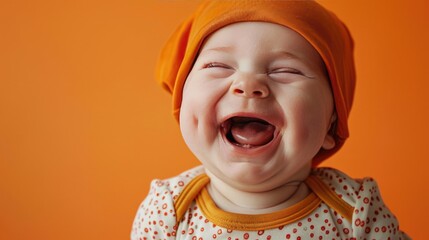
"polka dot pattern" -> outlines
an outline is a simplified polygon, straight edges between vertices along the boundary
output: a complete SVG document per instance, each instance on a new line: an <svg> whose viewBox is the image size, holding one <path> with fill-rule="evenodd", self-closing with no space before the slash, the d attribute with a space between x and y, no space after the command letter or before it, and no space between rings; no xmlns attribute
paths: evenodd
<svg viewBox="0 0 429 240"><path fill-rule="evenodd" d="M140 206L135 218L131 234L131 240L158 239L189 239L193 240L216 239L226 239L230 240L243 239L265 240L276 239L340 239L344 240L361 239L411 239L400 230L397 219L384 204L380 195L376 182L370 178L366 178L359 181L354 180L337 170L326 168L315 169L312 174L316 175L340 197L349 204L354 207L353 220L350 222L325 204L321 203L312 213L291 224L275 228L250 231L241 231L222 227L211 223L202 213L198 205L194 200L177 226L174 206L174 201L186 185L195 177L205 172L202 167L198 167L173 178L164 181L154 180L151 185L151 189L148 196Z"/></svg>

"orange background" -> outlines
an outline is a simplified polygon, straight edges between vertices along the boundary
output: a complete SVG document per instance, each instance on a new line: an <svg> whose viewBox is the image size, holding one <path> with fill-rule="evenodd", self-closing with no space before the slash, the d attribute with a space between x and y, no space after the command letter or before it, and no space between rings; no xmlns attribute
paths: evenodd
<svg viewBox="0 0 429 240"><path fill-rule="evenodd" d="M198 163L185 147L171 112L170 97L155 83L153 71L158 52L167 38L177 26L196 6L197 1L183 0L147 0L103 1L85 0L61 1L1 0L0 5L0 239L128 239L134 215L139 204L145 196L151 179L170 177ZM377 179L386 203L400 220L401 227L415 239L424 239L423 229L427 230L427 184L429 121L428 115L429 37L429 5L427 0L402 1L398 0L357 1L323 0L322 4L335 12L349 27L356 42L356 61L358 76L357 92L350 120L351 137L342 150L324 165L336 167L355 177L371 176Z"/></svg>

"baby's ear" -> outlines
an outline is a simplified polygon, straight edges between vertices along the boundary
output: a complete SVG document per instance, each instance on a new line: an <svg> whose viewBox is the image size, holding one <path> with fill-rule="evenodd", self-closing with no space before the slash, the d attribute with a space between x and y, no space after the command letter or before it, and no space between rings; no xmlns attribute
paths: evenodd
<svg viewBox="0 0 429 240"><path fill-rule="evenodd" d="M334 136L335 132L335 128L337 117L336 113L334 113L331 118L330 124L323 143L322 146L322 148L326 150L329 150L335 147L336 144Z"/></svg>

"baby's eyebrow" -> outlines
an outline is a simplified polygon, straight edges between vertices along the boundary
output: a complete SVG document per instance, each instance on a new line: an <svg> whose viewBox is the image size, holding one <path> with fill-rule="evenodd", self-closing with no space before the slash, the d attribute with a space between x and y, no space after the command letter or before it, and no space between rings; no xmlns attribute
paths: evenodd
<svg viewBox="0 0 429 240"><path fill-rule="evenodd" d="M271 54L277 58L281 58L294 60L300 62L304 64L310 64L311 66L311 61L308 60L308 59L300 57L300 56L288 51L281 49L283 50L275 50L275 49L271 51Z"/></svg>
<svg viewBox="0 0 429 240"><path fill-rule="evenodd" d="M230 46L219 46L221 47L217 47L207 48L203 49L200 54L202 54L206 52L224 52L229 53L234 51L234 47Z"/></svg>
<svg viewBox="0 0 429 240"><path fill-rule="evenodd" d="M301 58L300 58L296 55L290 52L283 50L272 50L271 52L272 54L288 58L299 60L301 60Z"/></svg>
<svg viewBox="0 0 429 240"><path fill-rule="evenodd" d="M299 61L304 63L308 63L307 62L306 60L291 52L284 49L273 49L268 53L273 57L278 58L289 59ZM212 53L231 53L235 51L235 47L233 46L213 46L215 47L210 47L202 49L199 55L204 55Z"/></svg>

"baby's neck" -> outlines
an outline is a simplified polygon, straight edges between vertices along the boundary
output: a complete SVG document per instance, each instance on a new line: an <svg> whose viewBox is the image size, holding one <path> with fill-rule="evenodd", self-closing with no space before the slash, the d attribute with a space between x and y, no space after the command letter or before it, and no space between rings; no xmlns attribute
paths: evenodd
<svg viewBox="0 0 429 240"><path fill-rule="evenodd" d="M293 205L304 199L309 194L309 190L305 183L301 181L294 181L274 189L263 192L248 192L237 189L227 184L213 175L209 174L211 181L208 187L209 194L218 207L223 210L229 212L243 214L261 214L270 213L284 209Z"/></svg>

